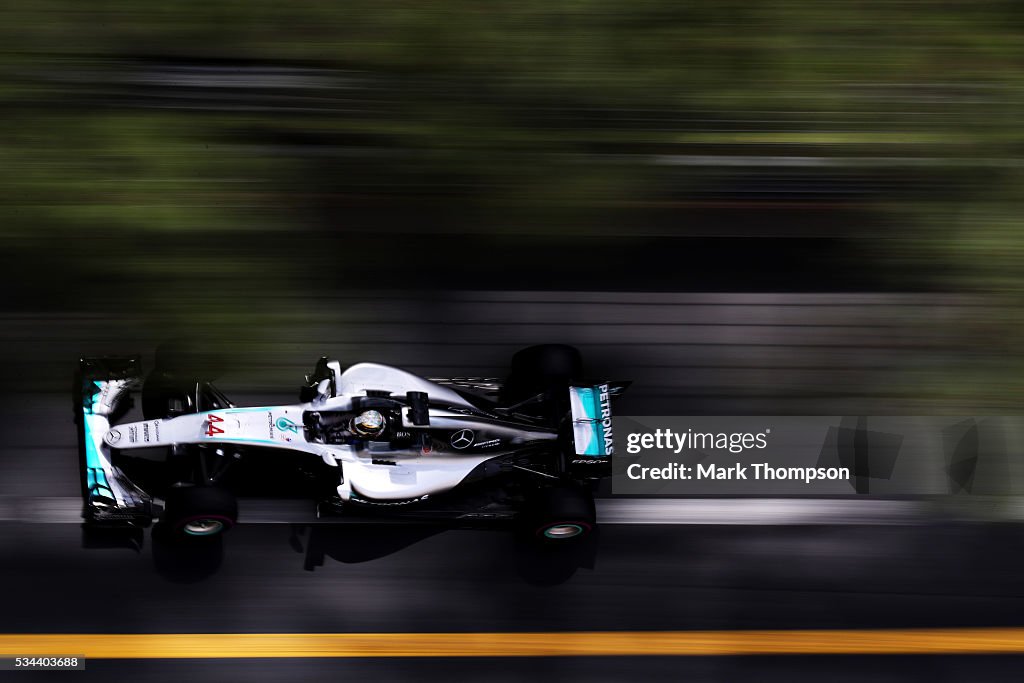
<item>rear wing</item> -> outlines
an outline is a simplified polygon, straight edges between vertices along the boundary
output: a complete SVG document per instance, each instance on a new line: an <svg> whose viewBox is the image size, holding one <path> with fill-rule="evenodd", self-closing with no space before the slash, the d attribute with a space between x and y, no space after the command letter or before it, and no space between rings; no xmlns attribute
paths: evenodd
<svg viewBox="0 0 1024 683"><path fill-rule="evenodd" d="M132 526L145 526L152 522L152 501L150 496L134 484L113 462L109 445L103 440L110 427L110 423L130 405L128 394L139 386L140 366L138 357L124 358L105 358L84 358L80 362L75 385L75 416L79 434L79 450L84 508L83 516L87 521Z"/></svg>
<svg viewBox="0 0 1024 683"><path fill-rule="evenodd" d="M572 420L575 456L570 464L590 467L602 465L602 469L609 468L614 450L611 403L611 398L620 394L629 386L629 382L608 382L600 384L587 386L570 386L570 408Z"/></svg>

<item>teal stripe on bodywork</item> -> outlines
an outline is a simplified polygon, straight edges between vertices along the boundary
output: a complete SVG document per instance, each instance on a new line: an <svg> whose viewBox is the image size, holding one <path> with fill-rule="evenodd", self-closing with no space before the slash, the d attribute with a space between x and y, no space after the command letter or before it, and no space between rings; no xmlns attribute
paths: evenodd
<svg viewBox="0 0 1024 683"><path fill-rule="evenodd" d="M264 444L276 446L287 446L287 442L283 442L266 439L244 438L229 437L225 438L212 440L221 443L231 443L240 442Z"/></svg>
<svg viewBox="0 0 1024 683"><path fill-rule="evenodd" d="M579 399L584 414L577 420L585 422L585 426L591 433L591 438L585 451L577 455L600 457L607 455L605 446L603 429L598 421L600 417L600 403L598 394L593 388L583 387L573 387L572 389Z"/></svg>
<svg viewBox="0 0 1024 683"><path fill-rule="evenodd" d="M93 381L96 388L91 394L84 398L82 423L83 423L87 486L87 490L92 492L94 488L103 488L109 490L109 486L106 477L89 417L94 415L93 411L95 398L102 389L103 383L99 381Z"/></svg>

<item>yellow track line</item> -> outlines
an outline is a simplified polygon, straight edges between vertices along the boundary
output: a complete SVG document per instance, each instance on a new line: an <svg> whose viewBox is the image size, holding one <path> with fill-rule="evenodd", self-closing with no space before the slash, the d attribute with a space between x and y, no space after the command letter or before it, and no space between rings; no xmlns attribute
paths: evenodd
<svg viewBox="0 0 1024 683"><path fill-rule="evenodd" d="M558 656L671 656L849 654L973 654L1024 653L1024 628L968 628L964 629L799 630L461 633L316 633L252 634L0 634L0 656L28 655L37 656L77 655L89 658L261 658L302 657L535 657Z"/></svg>

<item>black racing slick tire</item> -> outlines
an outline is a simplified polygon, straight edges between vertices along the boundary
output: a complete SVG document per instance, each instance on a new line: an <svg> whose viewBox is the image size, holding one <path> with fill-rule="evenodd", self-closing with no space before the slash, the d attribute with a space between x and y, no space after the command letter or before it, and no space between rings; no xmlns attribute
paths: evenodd
<svg viewBox="0 0 1024 683"><path fill-rule="evenodd" d="M200 347L194 342L179 339L162 343L156 350L154 358L154 368L147 376L143 384L141 395L143 415L146 420L160 419L198 412L199 408L196 404L198 385L204 381L197 368L201 369L204 375L213 375L211 368L217 361L206 359Z"/></svg>
<svg viewBox="0 0 1024 683"><path fill-rule="evenodd" d="M222 534L235 525L238 515L237 501L234 495L222 488L211 486L182 486L170 488L165 501L165 510L161 521L172 535L178 538L209 537Z"/></svg>
<svg viewBox="0 0 1024 683"><path fill-rule="evenodd" d="M223 356L195 342L174 341L163 344L156 351L154 368L147 376L143 384L141 400L144 419L162 419L214 409L229 407L230 401L212 386L212 381L222 370L226 362Z"/></svg>
<svg viewBox="0 0 1024 683"><path fill-rule="evenodd" d="M526 381L541 383L553 380L573 381L580 378L583 368L582 357L578 349L570 345L558 344L545 344L525 348L514 354L511 363L511 376Z"/></svg>
<svg viewBox="0 0 1024 683"><path fill-rule="evenodd" d="M146 420L160 419L197 412L196 399L196 393L197 381L190 382L181 380L175 375L158 370L153 370L146 378L143 384L141 399L143 415Z"/></svg>
<svg viewBox="0 0 1024 683"><path fill-rule="evenodd" d="M579 350L572 346L560 344L546 344L529 347L521 350L514 355L511 362L510 372L502 393L503 403L513 405L542 393L561 396L561 389L583 377L583 362Z"/></svg>
<svg viewBox="0 0 1024 683"><path fill-rule="evenodd" d="M587 490L577 486L562 485L543 489L538 492L529 503L526 517L529 534L536 540L546 543L565 543L579 540L589 535L596 527L596 513L593 495Z"/></svg>
<svg viewBox="0 0 1024 683"><path fill-rule="evenodd" d="M227 357L213 344L187 339L175 339L163 343L156 349L154 357L154 370L163 374L194 378L202 382L212 381L222 374L227 363Z"/></svg>

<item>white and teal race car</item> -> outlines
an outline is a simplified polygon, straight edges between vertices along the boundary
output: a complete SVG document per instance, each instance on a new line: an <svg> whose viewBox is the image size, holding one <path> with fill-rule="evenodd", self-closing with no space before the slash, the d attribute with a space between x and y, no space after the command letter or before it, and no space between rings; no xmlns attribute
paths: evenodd
<svg viewBox="0 0 1024 683"><path fill-rule="evenodd" d="M226 531L239 520L236 484L252 478L253 472L239 474L250 458L274 464L262 474L276 481L287 467L300 468L307 476L318 514L352 514L454 520L459 524L511 520L540 539L564 540L586 536L596 523L591 484L609 473L613 445L610 401L627 387L628 382L584 383L579 351L563 344L525 348L514 356L506 381L465 378L426 379L386 364L358 363L343 370L339 362L322 357L294 404L254 407L237 407L203 374L170 352L158 353L155 367L143 380L139 358L84 358L80 363L77 403L86 526L147 526L155 520L177 537L212 536ZM141 392L141 415L130 415L136 393ZM131 475L133 462L146 462L145 475Z"/></svg>

